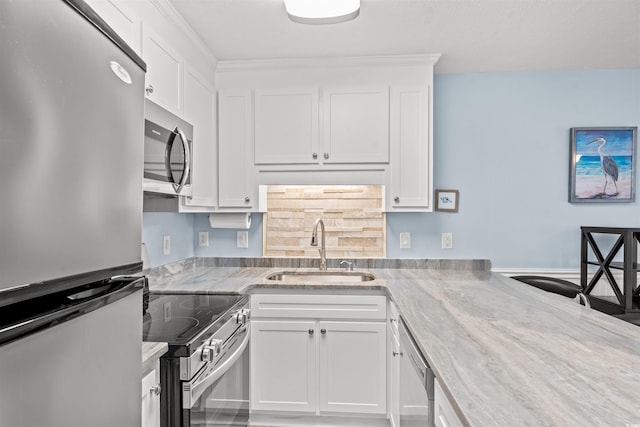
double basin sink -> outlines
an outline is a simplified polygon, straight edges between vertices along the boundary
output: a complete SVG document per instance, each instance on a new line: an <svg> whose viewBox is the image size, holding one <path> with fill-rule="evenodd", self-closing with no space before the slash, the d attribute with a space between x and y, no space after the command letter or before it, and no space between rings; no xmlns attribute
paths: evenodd
<svg viewBox="0 0 640 427"><path fill-rule="evenodd" d="M342 271L333 271L322 270L318 271L281 271L272 273L265 278L268 280L287 282L302 282L306 281L315 282L363 282L375 280L375 276L373 274L366 272Z"/></svg>

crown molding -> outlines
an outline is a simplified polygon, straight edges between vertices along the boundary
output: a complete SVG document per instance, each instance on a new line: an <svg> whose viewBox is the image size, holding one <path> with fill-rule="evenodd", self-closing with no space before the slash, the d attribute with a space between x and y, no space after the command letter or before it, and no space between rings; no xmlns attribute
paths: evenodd
<svg viewBox="0 0 640 427"><path fill-rule="evenodd" d="M227 72L250 71L256 70L283 69L329 68L335 68L359 66L433 66L441 56L441 54L417 54L415 55L360 56L356 57L324 57L302 58L265 59L245 60L218 60L217 65L216 72L220 73Z"/></svg>
<svg viewBox="0 0 640 427"><path fill-rule="evenodd" d="M184 19L182 16L168 0L149 0L151 4L172 22L176 24L179 28L196 46L203 54L208 61L215 67L218 61L209 48L199 36L195 32Z"/></svg>

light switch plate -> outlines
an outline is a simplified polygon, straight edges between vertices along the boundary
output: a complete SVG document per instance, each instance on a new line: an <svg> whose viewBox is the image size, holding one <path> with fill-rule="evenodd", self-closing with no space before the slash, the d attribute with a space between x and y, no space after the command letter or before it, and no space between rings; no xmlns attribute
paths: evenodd
<svg viewBox="0 0 640 427"><path fill-rule="evenodd" d="M171 236L169 235L164 235L163 238L163 255L169 255L171 250Z"/></svg>
<svg viewBox="0 0 640 427"><path fill-rule="evenodd" d="M208 247L209 245L209 235L208 231L200 231L198 235L199 240L198 240L200 248L201 247Z"/></svg>
<svg viewBox="0 0 640 427"><path fill-rule="evenodd" d="M403 232L399 234L400 240L400 248L402 249L406 249L411 248L411 233L407 232Z"/></svg>
<svg viewBox="0 0 640 427"><path fill-rule="evenodd" d="M442 248L445 249L451 249L453 246L453 237L451 232L445 232L447 233L442 233Z"/></svg>
<svg viewBox="0 0 640 427"><path fill-rule="evenodd" d="M237 234L237 248L248 248L248 231L238 231Z"/></svg>

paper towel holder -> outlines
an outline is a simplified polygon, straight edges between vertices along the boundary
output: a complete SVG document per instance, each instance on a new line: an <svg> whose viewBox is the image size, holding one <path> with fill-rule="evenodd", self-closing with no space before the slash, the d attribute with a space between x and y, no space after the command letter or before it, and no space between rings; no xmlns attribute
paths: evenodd
<svg viewBox="0 0 640 427"><path fill-rule="evenodd" d="M211 213L209 216L209 221L211 228L226 229L250 229L251 223L251 213Z"/></svg>

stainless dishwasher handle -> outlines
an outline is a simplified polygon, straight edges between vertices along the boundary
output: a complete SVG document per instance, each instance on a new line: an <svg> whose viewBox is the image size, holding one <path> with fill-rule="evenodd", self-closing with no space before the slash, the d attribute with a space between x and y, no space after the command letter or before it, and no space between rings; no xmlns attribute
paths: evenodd
<svg viewBox="0 0 640 427"><path fill-rule="evenodd" d="M249 340L250 324L247 324L245 330L243 331L244 337L236 350L229 356L215 369L209 373L191 382L191 384L183 384L183 409L191 409L208 387L220 379L234 363L238 361L247 347Z"/></svg>

